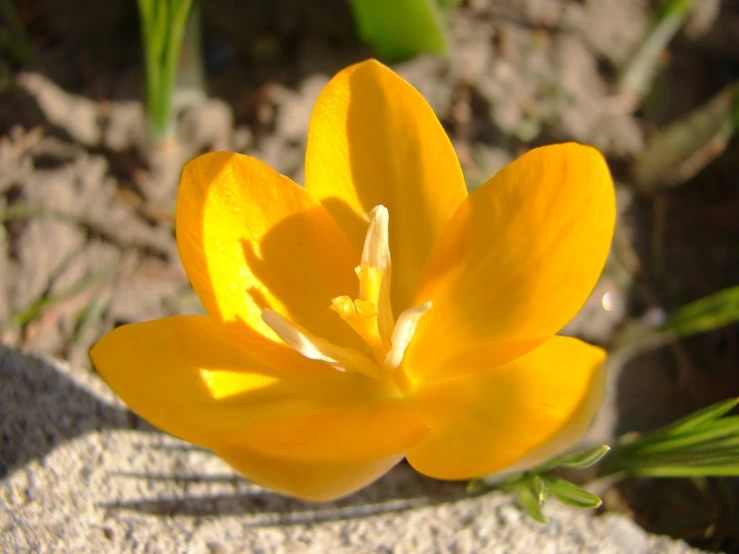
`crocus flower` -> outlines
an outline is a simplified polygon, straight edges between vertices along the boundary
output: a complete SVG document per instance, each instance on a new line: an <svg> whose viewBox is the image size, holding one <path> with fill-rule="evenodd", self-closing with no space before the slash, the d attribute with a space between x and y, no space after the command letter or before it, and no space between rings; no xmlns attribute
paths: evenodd
<svg viewBox="0 0 739 554"><path fill-rule="evenodd" d="M182 173L176 215L177 246L188 277L209 315L172 317L119 327L100 340L90 352L94 366L131 409L162 430L215 452L254 483L304 499L324 501L344 496L376 480L404 458L421 473L438 479L459 480L536 465L573 445L584 432L600 402L604 386L603 351L572 338L554 335L579 311L603 269L614 227L615 203L611 177L601 154L589 147L569 143L532 149L468 195L456 153L433 112L416 90L383 65L371 60L342 70L322 91L310 121L303 188L252 157L224 152L204 154L187 163Z"/></svg>

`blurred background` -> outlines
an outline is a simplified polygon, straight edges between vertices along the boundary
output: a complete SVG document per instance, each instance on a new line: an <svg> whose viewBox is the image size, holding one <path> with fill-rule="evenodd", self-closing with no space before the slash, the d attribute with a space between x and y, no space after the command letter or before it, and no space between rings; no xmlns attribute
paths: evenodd
<svg viewBox="0 0 739 554"><path fill-rule="evenodd" d="M90 372L87 349L113 326L175 314L203 312L178 260L173 233L173 213L179 171L186 160L208 150L231 150L251 154L301 183L309 115L318 93L334 73L356 61L377 56L414 85L434 108L455 146L470 189L480 185L508 162L534 146L571 140L594 145L607 157L618 188L619 222L607 269L586 307L565 332L606 347L612 354L611 389L596 430L604 440L627 432L653 429L701 407L739 394L739 146L739 0L311 0L139 0L0 0L0 337L4 345L34 355L54 355ZM601 489L605 510L624 512L650 531L683 538L703 548L739 552L739 485L732 479L631 479ZM23 462L21 437L0 440L1 468L5 473ZM0 385L9 394L16 374Z"/></svg>

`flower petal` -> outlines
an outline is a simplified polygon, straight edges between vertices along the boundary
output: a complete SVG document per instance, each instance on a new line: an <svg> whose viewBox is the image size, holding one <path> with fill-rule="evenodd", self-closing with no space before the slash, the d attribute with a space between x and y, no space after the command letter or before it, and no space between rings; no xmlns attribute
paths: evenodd
<svg viewBox="0 0 739 554"><path fill-rule="evenodd" d="M420 442L426 435L426 429L421 419L414 413L406 400L354 400L355 406L337 400L338 407L317 408L312 412L277 421L252 426L234 435L231 443L244 445L267 456L290 460L317 461L356 461L402 453Z"/></svg>
<svg viewBox="0 0 739 554"><path fill-rule="evenodd" d="M225 152L203 154L189 162L183 168L177 206L177 242L182 261L192 285L209 313L226 321L242 320L254 329L276 340L274 333L261 319L261 312L268 307L333 342L358 344L358 339L330 309L332 299L340 295L356 293L357 285L354 271L360 257L327 211L299 186L254 158Z"/></svg>
<svg viewBox="0 0 739 554"><path fill-rule="evenodd" d="M402 454L376 459L347 462L307 461L288 460L268 457L253 451L243 446L229 446L217 449L216 453L249 479L258 484L278 492L310 501L325 502L335 500L363 488L382 476L404 458Z"/></svg>
<svg viewBox="0 0 739 554"><path fill-rule="evenodd" d="M500 367L482 370L487 365L484 357L478 360L478 370L460 377L428 384L416 392L416 404L430 429L427 438L407 453L408 461L421 473L440 479L467 479L516 467L535 465L568 448L582 436L601 402L605 385L604 352L572 338L553 337L527 355Z"/></svg>
<svg viewBox="0 0 739 554"><path fill-rule="evenodd" d="M307 359L288 347L270 341L242 324L225 324L209 316L178 316L119 327L101 339L92 349L90 355L96 369L130 408L156 426L176 436L212 449L245 445L262 456L308 461L353 461L379 458L404 452L426 435L422 422L410 412L407 402L394 398L386 383L359 375L338 372L325 363Z"/></svg>
<svg viewBox="0 0 739 554"><path fill-rule="evenodd" d="M517 358L556 333L577 313L594 287L606 261L615 224L615 198L611 177L603 157L593 148L571 143L534 149L506 167L463 202L445 229L429 258L415 304L431 300L433 307L420 321L415 337L406 355L406 371L413 380L450 377L441 369L465 372L470 366L465 357L479 358L484 350L491 367Z"/></svg>
<svg viewBox="0 0 739 554"><path fill-rule="evenodd" d="M414 88L385 66L372 60L346 68L334 77L319 96L311 119L307 146L305 175L306 189L326 206L351 239L357 250L361 249L368 223L368 214L377 205L387 206L390 216L390 250L393 256L392 297L394 313L398 314L410 307L422 267L442 228L466 195L464 180L454 149L430 106Z"/></svg>

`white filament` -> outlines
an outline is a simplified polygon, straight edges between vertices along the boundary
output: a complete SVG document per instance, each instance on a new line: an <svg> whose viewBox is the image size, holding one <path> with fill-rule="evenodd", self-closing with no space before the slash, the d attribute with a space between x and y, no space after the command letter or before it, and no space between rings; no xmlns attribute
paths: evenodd
<svg viewBox="0 0 739 554"><path fill-rule="evenodd" d="M405 352L415 333L418 322L425 312L431 308L432 302L427 302L418 306L405 310L399 317L392 334L391 347L385 358L385 366L395 369L399 366L403 359Z"/></svg>

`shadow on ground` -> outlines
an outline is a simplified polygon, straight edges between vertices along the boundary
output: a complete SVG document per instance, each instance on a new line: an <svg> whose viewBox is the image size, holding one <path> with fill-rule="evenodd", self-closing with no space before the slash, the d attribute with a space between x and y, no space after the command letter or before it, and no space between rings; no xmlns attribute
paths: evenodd
<svg viewBox="0 0 739 554"><path fill-rule="evenodd" d="M102 401L80 383L76 382L42 358L22 354L0 345L0 438L0 478L4 478L14 469L44 457L49 451L62 444L86 433L108 429L140 429L145 432L158 432L128 410ZM98 379L91 374L90 379Z"/></svg>
<svg viewBox="0 0 739 554"><path fill-rule="evenodd" d="M326 504L314 504L286 498L254 486L234 473L203 475L184 467L177 472L153 473L146 471L109 471L108 478L112 481L131 480L140 492L135 500L113 500L97 504L108 511L128 511L163 516L189 516L242 515L246 526L276 526L307 522L345 520L445 503L469 497L463 483L440 482L423 477L403 463L373 485L343 500ZM0 347L0 435L0 480L16 470L37 461L43 465L43 458L54 449L85 434L109 430L135 430L141 432L140 450L149 450L150 455L184 460L192 453L210 454L195 446L167 440L157 445L151 434L161 434L126 408L117 407L102 381L94 373L73 369L68 373L42 358L21 354L6 347ZM151 492L164 489L171 492L164 494ZM100 399L109 394L110 400Z"/></svg>

